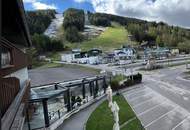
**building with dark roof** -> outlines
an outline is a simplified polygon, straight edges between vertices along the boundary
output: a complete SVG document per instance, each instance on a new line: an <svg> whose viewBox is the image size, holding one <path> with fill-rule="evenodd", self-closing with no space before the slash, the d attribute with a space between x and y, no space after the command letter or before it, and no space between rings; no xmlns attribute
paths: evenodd
<svg viewBox="0 0 190 130"><path fill-rule="evenodd" d="M26 107L26 103L28 99L30 86L30 81L28 77L28 69L27 71L28 61L27 56L24 49L31 46L31 41L28 28L26 23L25 14L22 0L13 0L15 1L7 0L3 0L2 3L2 30L2 36L0 40L0 95L1 102L0 100L1 120L1 130L18 129L22 129L24 120L25 120L25 116L24 112Z"/></svg>

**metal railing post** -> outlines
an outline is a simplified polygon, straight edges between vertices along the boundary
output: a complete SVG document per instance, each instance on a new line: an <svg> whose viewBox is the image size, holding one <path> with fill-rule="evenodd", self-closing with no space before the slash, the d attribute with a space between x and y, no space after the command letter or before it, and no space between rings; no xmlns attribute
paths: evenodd
<svg viewBox="0 0 190 130"><path fill-rule="evenodd" d="M49 122L48 110L47 103L47 99L45 99L42 101L43 105L43 109L45 122L45 127L49 127L50 123Z"/></svg>

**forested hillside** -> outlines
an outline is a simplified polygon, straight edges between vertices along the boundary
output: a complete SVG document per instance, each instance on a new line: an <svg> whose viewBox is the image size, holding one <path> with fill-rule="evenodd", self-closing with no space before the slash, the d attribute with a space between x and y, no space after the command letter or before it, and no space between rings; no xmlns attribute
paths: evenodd
<svg viewBox="0 0 190 130"><path fill-rule="evenodd" d="M55 17L56 11L54 10L37 10L35 11L27 11L26 14L26 18L29 28L32 40L33 45L37 51L38 53L42 53L50 51L58 51L63 50L64 46L62 42L61 41L56 39L52 39L47 36L46 36L43 34L44 32L48 27L51 23L52 19L56 18Z"/></svg>
<svg viewBox="0 0 190 130"><path fill-rule="evenodd" d="M184 28L173 26L169 26L168 24L161 22L158 23L154 22L148 22L148 21L125 17L114 15L102 13L94 13L88 12L88 14L89 20L92 25L108 27L111 27L113 22L119 23L119 24L125 28L128 33L128 35L132 35L134 42L138 43L139 45L144 41L148 41L156 44L156 45L173 48L178 48L182 51L186 52L190 51L190 30ZM84 41L84 37L81 33L84 29L85 19L85 15L83 10L70 8L63 13L64 17L63 26L63 36L65 40L71 43L75 43ZM40 10L38 11L28 11L27 14L27 19L31 34L32 35L35 33L40 34L44 32L51 22L51 21L55 16L55 10ZM39 37L35 35L34 39L39 39ZM89 42L89 44L93 44L95 42ZM94 45L88 45L89 47L92 46L94 47ZM103 46L104 44L105 43L100 44ZM43 35L42 38L44 38ZM34 45L36 45L35 42Z"/></svg>
<svg viewBox="0 0 190 130"><path fill-rule="evenodd" d="M50 24L53 18L55 18L55 15L56 11L54 10L38 10L34 11L27 11L26 13L26 17L28 24L31 36L32 35L35 33L36 33L40 34L44 32Z"/></svg>
<svg viewBox="0 0 190 130"><path fill-rule="evenodd" d="M108 26L112 25L110 23L114 21L119 23L126 28L129 33L134 37L134 40L140 44L141 43L144 41L149 41L153 42L158 45L161 46L169 47L174 48L178 48L182 51L184 51L186 52L190 50L190 30L179 27L173 26L169 26L168 24L161 22L158 23L154 22L149 22L142 20L131 18L123 17L109 14L99 13L90 13L89 11L89 17L91 24L99 26Z"/></svg>

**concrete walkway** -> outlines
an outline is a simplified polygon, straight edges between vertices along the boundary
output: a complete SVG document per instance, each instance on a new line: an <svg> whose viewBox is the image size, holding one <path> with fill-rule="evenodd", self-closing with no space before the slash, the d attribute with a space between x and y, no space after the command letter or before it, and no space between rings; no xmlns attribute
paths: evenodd
<svg viewBox="0 0 190 130"><path fill-rule="evenodd" d="M85 123L86 123L88 119L91 114L95 109L98 106L106 99L105 97L103 98L97 102L93 104L81 111L72 116L63 122L63 124L59 126L56 130L84 130Z"/></svg>

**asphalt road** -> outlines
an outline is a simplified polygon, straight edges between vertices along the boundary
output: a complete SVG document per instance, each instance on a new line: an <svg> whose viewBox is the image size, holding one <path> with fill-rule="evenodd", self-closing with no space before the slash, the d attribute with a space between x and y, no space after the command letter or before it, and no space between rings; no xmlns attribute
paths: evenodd
<svg viewBox="0 0 190 130"><path fill-rule="evenodd" d="M148 130L190 130L190 81L186 81L181 79L180 76L183 71L185 71L185 66L179 66L179 67L163 69L155 71L147 72L144 73L143 85L141 83L141 87L134 90L129 91L123 94L141 121L144 127Z"/></svg>

